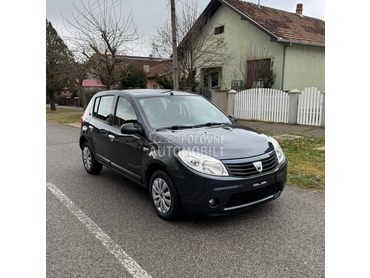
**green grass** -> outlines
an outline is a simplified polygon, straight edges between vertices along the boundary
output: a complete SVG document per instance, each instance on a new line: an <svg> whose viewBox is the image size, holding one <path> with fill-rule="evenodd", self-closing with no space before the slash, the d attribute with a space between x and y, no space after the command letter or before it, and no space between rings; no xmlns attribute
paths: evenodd
<svg viewBox="0 0 370 278"><path fill-rule="evenodd" d="M52 111L50 108L46 108L46 113L66 113L73 112L77 113L82 111L80 110L75 109L61 108L57 108L56 111Z"/></svg>
<svg viewBox="0 0 370 278"><path fill-rule="evenodd" d="M80 123L81 121L81 116L83 115L83 111L80 111L80 113L62 114L63 115L57 114L55 114L47 115L46 118L47 121L51 121L53 122L66 124L73 123Z"/></svg>
<svg viewBox="0 0 370 278"><path fill-rule="evenodd" d="M321 138L313 136L304 136L301 134L296 134L304 137L291 140L284 140L276 139L279 143L287 157L288 161L288 181L295 184L311 188L325 188L325 151L315 149L317 148L325 146L325 138ZM278 135L283 133L264 132L270 135Z"/></svg>

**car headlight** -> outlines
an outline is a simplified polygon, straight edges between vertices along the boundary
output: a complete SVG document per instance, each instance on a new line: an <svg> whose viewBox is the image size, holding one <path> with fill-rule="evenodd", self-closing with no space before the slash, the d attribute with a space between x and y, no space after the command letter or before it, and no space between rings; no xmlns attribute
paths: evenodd
<svg viewBox="0 0 370 278"><path fill-rule="evenodd" d="M270 137L270 141L271 141L274 147L278 160L279 164L283 162L284 158L284 154L279 144L274 138Z"/></svg>
<svg viewBox="0 0 370 278"><path fill-rule="evenodd" d="M205 155L197 153L192 152L187 150L180 150L178 153L178 157L187 165L193 169L200 172L211 175L220 176L229 176L229 175L225 167L221 161L215 158Z"/></svg>

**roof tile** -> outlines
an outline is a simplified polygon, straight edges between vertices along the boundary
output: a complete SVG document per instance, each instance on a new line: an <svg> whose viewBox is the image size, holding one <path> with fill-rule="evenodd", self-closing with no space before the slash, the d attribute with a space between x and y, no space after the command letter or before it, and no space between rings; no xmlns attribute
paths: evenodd
<svg viewBox="0 0 370 278"><path fill-rule="evenodd" d="M239 0L223 0L266 29L277 37L280 37L285 40L296 41L306 43L325 45L325 21L303 15L301 16L297 14L268 7L262 6L258 7L258 5L252 3Z"/></svg>

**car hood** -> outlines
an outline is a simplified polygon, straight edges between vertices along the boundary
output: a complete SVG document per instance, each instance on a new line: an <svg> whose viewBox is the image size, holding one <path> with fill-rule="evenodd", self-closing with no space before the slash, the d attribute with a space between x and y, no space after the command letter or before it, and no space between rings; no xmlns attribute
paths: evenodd
<svg viewBox="0 0 370 278"><path fill-rule="evenodd" d="M161 142L167 144L172 144L179 147L181 149L185 148L185 149L214 157L218 159L234 159L251 157L263 154L273 150L273 145L269 141L269 136L258 131L239 124L235 124L233 125L222 125L206 127L186 129L172 130L166 129L157 131L154 141L158 139L158 135L161 139Z"/></svg>

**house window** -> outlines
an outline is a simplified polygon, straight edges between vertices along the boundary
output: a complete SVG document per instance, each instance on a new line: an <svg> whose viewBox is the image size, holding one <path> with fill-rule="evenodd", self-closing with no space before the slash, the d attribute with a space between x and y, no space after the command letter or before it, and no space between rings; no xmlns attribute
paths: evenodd
<svg viewBox="0 0 370 278"><path fill-rule="evenodd" d="M216 27L214 30L214 34L216 35L224 33L224 26L218 26L220 27Z"/></svg>
<svg viewBox="0 0 370 278"><path fill-rule="evenodd" d="M247 84L246 84L248 88L259 87L263 87L264 82L268 79L271 74L271 59L260 59L256 60L251 60L247 61Z"/></svg>

